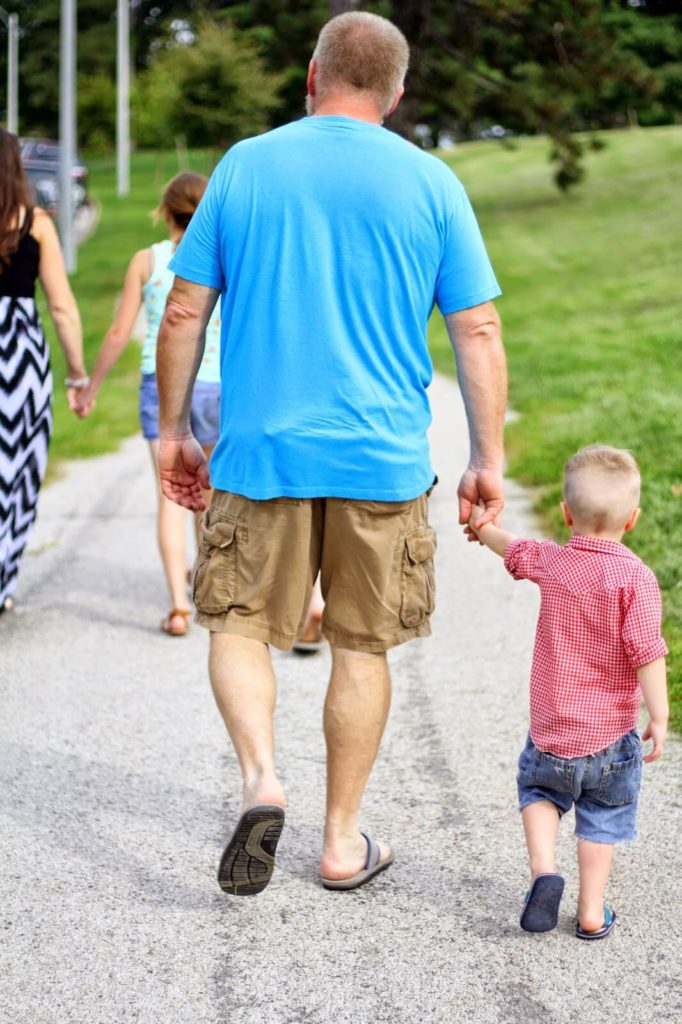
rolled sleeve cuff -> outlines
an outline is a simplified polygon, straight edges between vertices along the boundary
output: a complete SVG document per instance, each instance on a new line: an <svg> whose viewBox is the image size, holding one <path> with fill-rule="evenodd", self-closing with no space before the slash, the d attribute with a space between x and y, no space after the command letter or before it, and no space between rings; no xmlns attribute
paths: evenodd
<svg viewBox="0 0 682 1024"><path fill-rule="evenodd" d="M504 564L505 568L512 577L517 580L527 578L527 568L524 562L523 556L528 547L529 543L525 538L517 538L508 545L505 551L504 558Z"/></svg>
<svg viewBox="0 0 682 1024"><path fill-rule="evenodd" d="M628 652L631 663L635 669L640 668L668 655L669 651L663 638L659 637L658 639L647 646L636 650L631 650Z"/></svg>

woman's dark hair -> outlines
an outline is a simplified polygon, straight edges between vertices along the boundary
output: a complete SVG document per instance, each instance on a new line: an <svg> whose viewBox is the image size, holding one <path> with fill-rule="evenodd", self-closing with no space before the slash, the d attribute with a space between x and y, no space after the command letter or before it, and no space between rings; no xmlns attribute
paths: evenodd
<svg viewBox="0 0 682 1024"><path fill-rule="evenodd" d="M201 199L208 183L208 179L204 176L193 172L184 172L175 176L165 187L160 203L155 213L157 217L167 214L171 216L178 226L185 230Z"/></svg>
<svg viewBox="0 0 682 1024"><path fill-rule="evenodd" d="M19 145L16 136L0 128L0 274L4 270L19 245L25 226L30 220L34 205L33 193L21 161ZM26 211L22 222L21 216L22 207Z"/></svg>

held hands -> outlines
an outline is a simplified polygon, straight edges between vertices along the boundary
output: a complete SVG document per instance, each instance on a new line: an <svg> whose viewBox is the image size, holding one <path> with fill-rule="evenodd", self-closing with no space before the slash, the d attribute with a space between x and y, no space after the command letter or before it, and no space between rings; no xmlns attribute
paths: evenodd
<svg viewBox="0 0 682 1024"><path fill-rule="evenodd" d="M162 492L167 498L184 507L193 511L203 511L207 508L201 490L210 490L210 483L207 458L197 440L190 434L183 437L161 440L159 450L159 473Z"/></svg>
<svg viewBox="0 0 682 1024"><path fill-rule="evenodd" d="M642 734L642 741L653 740L653 749L642 758L646 764L654 761L661 757L667 736L667 730L666 726L650 720L645 730Z"/></svg>
<svg viewBox="0 0 682 1024"><path fill-rule="evenodd" d="M67 398L69 402L69 407L79 418L84 419L91 413L96 404L96 396L98 389L91 383L84 388L73 389L75 392L72 405L70 393L71 389L67 389Z"/></svg>
<svg viewBox="0 0 682 1024"><path fill-rule="evenodd" d="M473 524L478 528L489 522L499 525L499 517L504 505L503 479L501 470L477 469L469 466L463 475L458 488L459 506L459 523L465 527L464 532L470 542L478 542L478 537Z"/></svg>
<svg viewBox="0 0 682 1024"><path fill-rule="evenodd" d="M481 526L485 525L485 521L491 521L485 519L485 510L481 505L473 504L471 508L471 514L468 522L465 526L465 533L469 542L474 542L478 541L479 544L483 544L479 537L478 530Z"/></svg>

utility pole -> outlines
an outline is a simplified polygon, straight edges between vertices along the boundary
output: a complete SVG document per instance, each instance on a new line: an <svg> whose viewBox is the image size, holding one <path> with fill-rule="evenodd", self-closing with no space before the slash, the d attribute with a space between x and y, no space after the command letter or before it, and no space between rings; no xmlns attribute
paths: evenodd
<svg viewBox="0 0 682 1024"><path fill-rule="evenodd" d="M18 51L19 19L16 13L9 14L0 6L0 16L7 27L8 37L7 68L7 130L11 133L18 134Z"/></svg>
<svg viewBox="0 0 682 1024"><path fill-rule="evenodd" d="M59 168L59 232L66 270L71 274L76 268L76 250L74 234L73 172L75 158L75 134L76 118L75 85L76 60L75 55L76 33L76 0L61 0L60 63Z"/></svg>
<svg viewBox="0 0 682 1024"><path fill-rule="evenodd" d="M129 192L130 137L129 122L130 57L129 8L128 0L117 0L117 163L117 193L119 197L127 196Z"/></svg>

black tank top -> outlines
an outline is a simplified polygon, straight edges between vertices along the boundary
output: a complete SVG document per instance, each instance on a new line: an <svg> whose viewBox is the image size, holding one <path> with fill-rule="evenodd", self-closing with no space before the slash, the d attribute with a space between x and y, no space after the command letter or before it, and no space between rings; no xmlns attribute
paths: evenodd
<svg viewBox="0 0 682 1024"><path fill-rule="evenodd" d="M11 254L9 265L1 269L0 276L0 296L21 297L31 298L35 296L35 283L38 276L40 256L40 247L38 241L30 235L33 218L33 210L25 218L18 248Z"/></svg>

